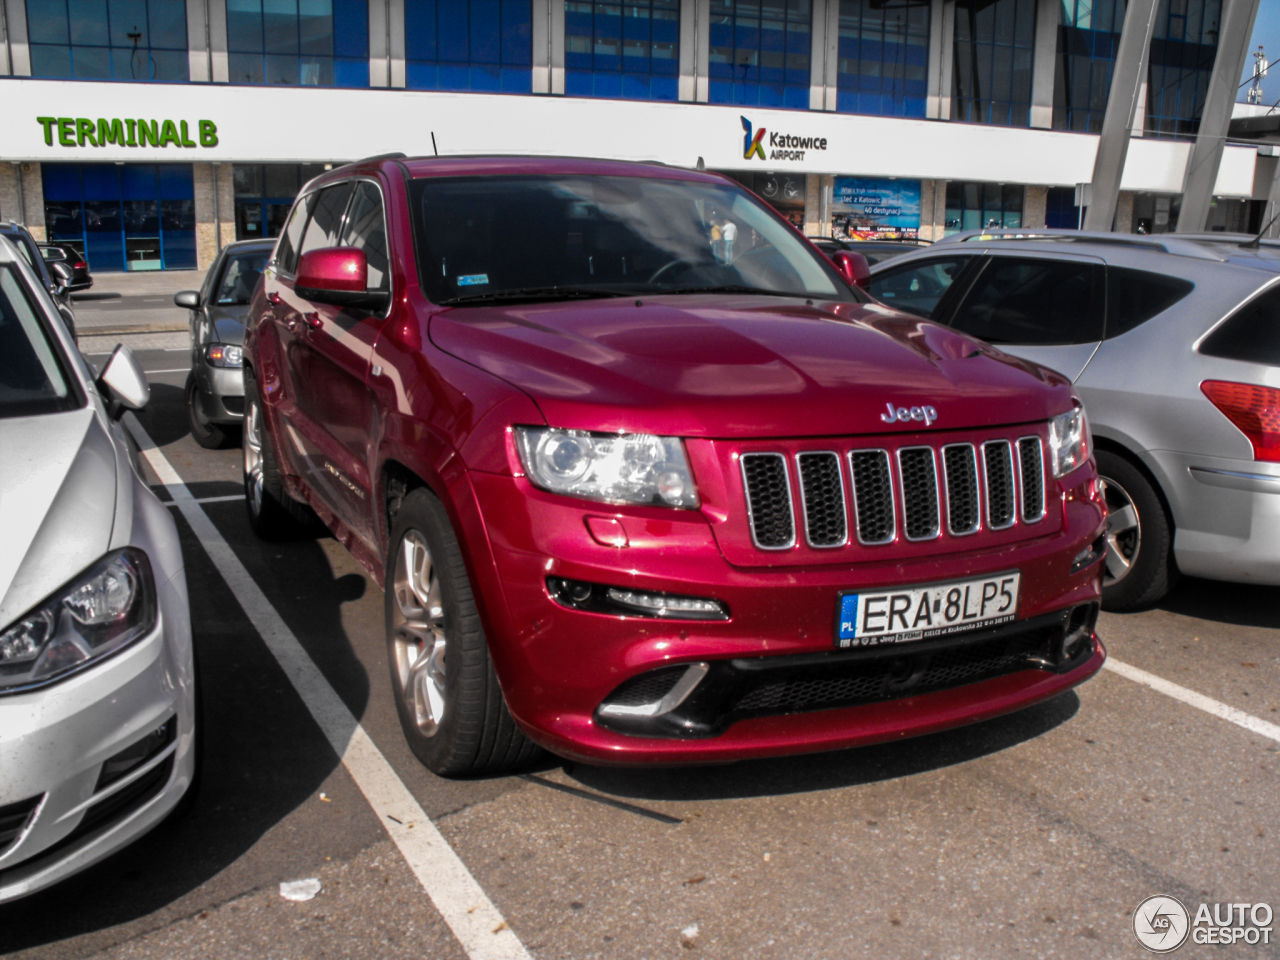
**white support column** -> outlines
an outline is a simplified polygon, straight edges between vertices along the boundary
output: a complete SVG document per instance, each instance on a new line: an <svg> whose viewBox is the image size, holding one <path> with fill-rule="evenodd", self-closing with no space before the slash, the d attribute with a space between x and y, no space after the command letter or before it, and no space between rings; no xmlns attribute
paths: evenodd
<svg viewBox="0 0 1280 960"><path fill-rule="evenodd" d="M1184 179L1182 204L1178 220L1178 232L1199 232L1205 230L1241 74L1247 57L1259 0L1225 0L1218 47L1196 139L1191 151Z"/></svg>
<svg viewBox="0 0 1280 960"><path fill-rule="evenodd" d="M210 73L211 81L217 83L230 83L228 51L228 40L226 0L204 0L207 11L209 29Z"/></svg>
<svg viewBox="0 0 1280 960"><path fill-rule="evenodd" d="M531 7L532 80L531 92L535 94L547 94L551 92L550 71L550 45L549 40L550 0L532 0Z"/></svg>
<svg viewBox="0 0 1280 960"><path fill-rule="evenodd" d="M696 52L698 41L696 10L696 0L681 0L679 18L679 61L678 100L692 102L695 98L696 76Z"/></svg>
<svg viewBox="0 0 1280 960"><path fill-rule="evenodd" d="M812 0L811 43L810 86L810 97L809 110L824 110L826 101L826 17L827 0ZM838 6L839 0L832 0Z"/></svg>
<svg viewBox="0 0 1280 960"><path fill-rule="evenodd" d="M189 79L193 82L208 82L211 77L210 63L208 10L205 0L185 0L188 40Z"/></svg>
<svg viewBox="0 0 1280 960"><path fill-rule="evenodd" d="M839 34L840 0L828 0L825 21L825 71L824 76L825 100L823 109L830 111L837 111L839 51ZM817 13L815 9L815 31L816 27Z"/></svg>
<svg viewBox="0 0 1280 960"><path fill-rule="evenodd" d="M1057 57L1057 41L1061 7L1061 0L1037 0L1035 27L1030 127L1051 129L1053 117L1055 70Z"/></svg>
<svg viewBox="0 0 1280 960"><path fill-rule="evenodd" d="M697 45L695 49L694 72L695 81L694 98L695 102L709 102L710 27L711 21L710 0L692 0L695 10Z"/></svg>
<svg viewBox="0 0 1280 960"><path fill-rule="evenodd" d="M551 94L562 95L565 91L565 3L561 0L549 0L549 41Z"/></svg>
<svg viewBox="0 0 1280 960"><path fill-rule="evenodd" d="M405 0L388 0L389 32L389 53L390 87L395 88L405 88L407 83L406 60Z"/></svg>
<svg viewBox="0 0 1280 960"><path fill-rule="evenodd" d="M1158 0L1129 0L1126 11L1093 172L1091 196L1083 226L1088 230L1107 232L1112 230L1116 213L1120 183L1124 168L1134 116L1140 93L1144 88L1146 57L1154 30Z"/></svg>
<svg viewBox="0 0 1280 960"><path fill-rule="evenodd" d="M930 28L926 116L931 119L950 119L953 78L955 0L930 0Z"/></svg>
<svg viewBox="0 0 1280 960"><path fill-rule="evenodd" d="M370 86L380 88L390 87L391 75L389 14L390 0L368 0L369 62Z"/></svg>
<svg viewBox="0 0 1280 960"><path fill-rule="evenodd" d="M25 6L25 0L3 0L5 64L3 74L17 76L31 76L31 67Z"/></svg>

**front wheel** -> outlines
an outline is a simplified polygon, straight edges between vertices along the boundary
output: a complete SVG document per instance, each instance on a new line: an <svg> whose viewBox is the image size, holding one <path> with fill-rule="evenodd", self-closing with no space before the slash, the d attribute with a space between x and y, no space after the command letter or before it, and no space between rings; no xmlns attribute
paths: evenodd
<svg viewBox="0 0 1280 960"><path fill-rule="evenodd" d="M1107 551L1103 576L1103 608L1115 612L1123 612L1153 604L1165 596L1177 577L1172 560L1172 525L1160 497L1147 477L1129 460L1112 452L1099 450L1097 454L1099 481L1108 508Z"/></svg>
<svg viewBox="0 0 1280 960"><path fill-rule="evenodd" d="M253 371L246 367L244 373L245 416L242 431L243 479L250 526L259 537L268 540L278 540L303 535L319 526L318 520L308 506L295 500L285 492L271 438L266 426L265 416Z"/></svg>
<svg viewBox="0 0 1280 960"><path fill-rule="evenodd" d="M395 518L386 565L385 616L391 682L402 729L411 749L424 765L441 776L493 775L528 765L541 751L519 731L508 711L495 673L458 543L442 503L425 488L407 494Z"/></svg>
<svg viewBox="0 0 1280 960"><path fill-rule="evenodd" d="M220 449L227 445L229 438L227 429L209 420L201 407L195 370L188 374L185 389L185 393L190 431L193 438L201 447L208 449Z"/></svg>

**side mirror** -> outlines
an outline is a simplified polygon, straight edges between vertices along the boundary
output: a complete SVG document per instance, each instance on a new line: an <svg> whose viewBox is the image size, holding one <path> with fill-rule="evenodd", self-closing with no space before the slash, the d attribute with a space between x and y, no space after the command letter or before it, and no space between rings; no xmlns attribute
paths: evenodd
<svg viewBox="0 0 1280 960"><path fill-rule="evenodd" d="M117 419L127 410L140 410L148 404L150 395L149 387L145 374L130 348L123 344L118 344L108 360L97 382L108 401L109 412L113 419Z"/></svg>
<svg viewBox="0 0 1280 960"><path fill-rule="evenodd" d="M73 278L73 270L64 262L54 262L47 265L56 287L55 293L60 296L65 293L70 286Z"/></svg>
<svg viewBox="0 0 1280 960"><path fill-rule="evenodd" d="M367 261L363 250L351 247L333 247L307 251L300 257L295 282L295 291L299 297L314 302L349 307L380 309L388 303L389 296L386 292L368 290L368 274Z"/></svg>
<svg viewBox="0 0 1280 960"><path fill-rule="evenodd" d="M201 305L200 294L196 291L182 291L175 294L173 299L176 306L192 310L198 310Z"/></svg>
<svg viewBox="0 0 1280 960"><path fill-rule="evenodd" d="M851 251L837 251L831 255L832 262L840 273L850 284L865 290L870 287L870 273L868 261L864 255Z"/></svg>

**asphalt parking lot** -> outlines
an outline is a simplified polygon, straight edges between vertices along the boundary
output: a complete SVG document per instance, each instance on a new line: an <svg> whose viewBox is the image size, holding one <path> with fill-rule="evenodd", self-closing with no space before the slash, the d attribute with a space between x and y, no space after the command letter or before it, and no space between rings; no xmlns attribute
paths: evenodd
<svg viewBox="0 0 1280 960"><path fill-rule="evenodd" d="M16 957L188 958L419 957L656 958L690 956L808 960L862 957L1146 957L1131 931L1132 912L1145 897L1166 893L1186 903L1267 903L1280 911L1280 589L1185 580L1161 608L1126 616L1104 615L1098 629L1116 666L1069 694L1021 713L915 741L845 752L703 768L607 769L547 760L527 776L464 782L438 780L414 759L401 737L387 677L382 592L331 537L267 545L250 533L241 499L239 450L203 451L188 436L181 391L188 362L184 334L150 333L132 339L152 383L152 404L136 420L157 494L173 504L184 545L205 719L203 781L194 809L107 861L49 891L0 909L0 953ZM1280 957L1271 944L1183 945L1178 956ZM281 898L280 882L318 878L321 892L304 903ZM105 338L85 337L87 354L110 349ZM1124 664L1174 685L1152 688ZM425 819L394 815L406 802Z"/></svg>

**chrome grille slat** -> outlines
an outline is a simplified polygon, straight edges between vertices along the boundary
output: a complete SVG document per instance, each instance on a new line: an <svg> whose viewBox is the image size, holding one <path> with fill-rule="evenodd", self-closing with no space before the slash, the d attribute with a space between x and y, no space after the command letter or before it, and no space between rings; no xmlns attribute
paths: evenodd
<svg viewBox="0 0 1280 960"><path fill-rule="evenodd" d="M909 541L921 541L937 538L941 533L940 510L936 462L933 448L928 446L898 448L897 454L904 509L904 534Z"/></svg>
<svg viewBox="0 0 1280 960"><path fill-rule="evenodd" d="M1018 439L1019 484L1022 495L1022 520L1027 523L1035 523L1042 519L1046 514L1043 455L1040 437L1028 436Z"/></svg>
<svg viewBox="0 0 1280 960"><path fill-rule="evenodd" d="M800 486L802 512L804 516L806 540L811 547L822 549L844 546L848 539L845 497L839 455L831 451L808 451L796 455Z"/></svg>
<svg viewBox="0 0 1280 960"><path fill-rule="evenodd" d="M986 441L982 446L987 498L987 526L993 530L1007 529L1015 523L1017 515L1017 506L1012 448L1008 440Z"/></svg>
<svg viewBox="0 0 1280 960"><path fill-rule="evenodd" d="M881 449L851 451L849 455L850 468L853 481L854 511L858 542L863 545L878 545L890 543L896 538L896 521L893 488L888 451Z"/></svg>
<svg viewBox="0 0 1280 960"><path fill-rule="evenodd" d="M790 484L786 460L781 453L743 453L740 460L747 500L749 526L755 546L763 550L781 550L795 545L795 526Z"/></svg>
<svg viewBox="0 0 1280 960"><path fill-rule="evenodd" d="M947 445L942 448L949 532L954 536L964 536L976 533L981 527L981 513L979 495L977 460L974 446L969 443Z"/></svg>

